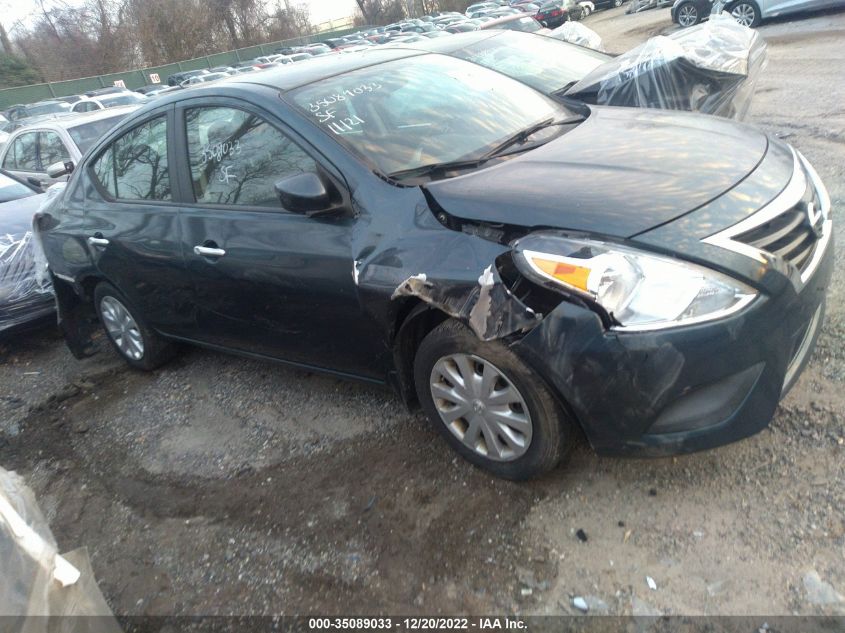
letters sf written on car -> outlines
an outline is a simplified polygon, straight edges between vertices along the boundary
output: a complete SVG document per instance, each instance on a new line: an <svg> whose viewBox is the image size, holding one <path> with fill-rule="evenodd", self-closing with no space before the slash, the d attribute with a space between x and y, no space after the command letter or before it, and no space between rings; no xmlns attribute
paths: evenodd
<svg viewBox="0 0 845 633"><path fill-rule="evenodd" d="M815 171L797 151L755 129L725 120L684 113L593 106L571 109L486 67L435 54L382 49L237 78L160 100L140 110L101 140L74 171L66 190L35 219L54 278L62 328L75 355L87 354L86 310L95 310L115 348L131 365L149 370L166 361L181 341L393 385L408 403L418 402L448 442L465 458L503 477L526 478L550 469L563 457L579 427L599 453L657 455L715 447L764 429L811 353L823 316L824 294L831 272L830 200Z"/></svg>

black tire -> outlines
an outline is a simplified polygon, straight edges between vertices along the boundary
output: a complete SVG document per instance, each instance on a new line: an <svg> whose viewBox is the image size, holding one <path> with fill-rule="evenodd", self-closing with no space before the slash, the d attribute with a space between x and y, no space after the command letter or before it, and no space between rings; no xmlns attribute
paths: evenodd
<svg viewBox="0 0 845 633"><path fill-rule="evenodd" d="M101 282L95 287L94 298L95 309L102 325L108 340L119 356L131 366L146 371L150 371L159 367L172 358L178 349L174 343L166 340L151 330L137 309L112 285L107 282ZM107 298L118 302L131 316L137 326L137 330L140 334L143 345L143 351L137 359L126 354L117 343L106 325L103 314L103 300Z"/></svg>
<svg viewBox="0 0 845 633"><path fill-rule="evenodd" d="M750 22L745 25L751 28L756 28L761 22L761 13L757 4L752 0L741 0L738 2L732 3L729 7L725 9L738 23L743 24L743 22L738 15L749 15L753 16Z"/></svg>
<svg viewBox="0 0 845 633"><path fill-rule="evenodd" d="M612 6L615 8L621 7L624 1L625 0L613 0L612 2Z"/></svg>
<svg viewBox="0 0 845 633"><path fill-rule="evenodd" d="M472 463L500 477L512 480L524 480L538 476L556 467L569 451L573 440L573 423L543 379L504 345L497 341L482 342L465 326L454 320L446 320L424 338L417 351L414 363L414 376L417 395L424 411L443 437L459 454ZM466 445L448 427L440 415L434 402L430 381L436 362L452 354L465 354L474 356L495 366L519 393L527 406L531 424L531 438L527 448L523 454L509 461L499 461L487 457Z"/></svg>

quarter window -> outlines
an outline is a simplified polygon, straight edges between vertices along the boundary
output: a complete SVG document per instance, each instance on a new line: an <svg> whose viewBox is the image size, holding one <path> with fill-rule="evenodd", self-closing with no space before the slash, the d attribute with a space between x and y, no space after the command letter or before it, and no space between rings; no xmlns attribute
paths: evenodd
<svg viewBox="0 0 845 633"><path fill-rule="evenodd" d="M273 126L258 116L235 108L219 107L203 107L186 110L186 118L189 159L195 197L198 203L228 205L260 206L278 208L280 204L273 185L279 180L287 176L316 171L316 163L297 145Z"/></svg>
<svg viewBox="0 0 845 633"><path fill-rule="evenodd" d="M171 200L167 153L167 119L163 116L138 126L115 141L93 164L94 173L101 185L105 189L115 198L127 200Z"/></svg>
<svg viewBox="0 0 845 633"><path fill-rule="evenodd" d="M30 132L18 136L13 142L3 162L3 167L7 169L30 172L38 172L37 142L38 132Z"/></svg>

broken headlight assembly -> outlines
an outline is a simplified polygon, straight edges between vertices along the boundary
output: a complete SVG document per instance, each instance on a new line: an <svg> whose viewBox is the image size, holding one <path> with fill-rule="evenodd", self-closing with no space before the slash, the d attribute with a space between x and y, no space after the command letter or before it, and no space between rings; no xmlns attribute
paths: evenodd
<svg viewBox="0 0 845 633"><path fill-rule="evenodd" d="M558 286L588 299L602 307L617 325L614 329L633 331L651 330L692 324L725 317L740 310L754 300L758 293L740 282L708 268L610 243L543 233L533 233L514 243L514 260L522 275L546 286Z"/></svg>

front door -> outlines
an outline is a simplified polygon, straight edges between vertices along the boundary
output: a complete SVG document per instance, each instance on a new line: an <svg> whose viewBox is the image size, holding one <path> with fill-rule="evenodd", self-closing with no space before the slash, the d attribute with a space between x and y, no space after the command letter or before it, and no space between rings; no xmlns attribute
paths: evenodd
<svg viewBox="0 0 845 633"><path fill-rule="evenodd" d="M309 217L284 210L274 189L275 182L287 176L320 170L326 167L287 134L280 123L240 102L227 102L223 105L198 105L181 109L186 137L187 171L195 203L185 205L181 222L186 258L194 281L198 314L197 339L210 344L361 376L383 378L383 370L374 360L381 347L377 330L361 311L354 279L350 239L355 221L350 215L324 218Z"/></svg>

